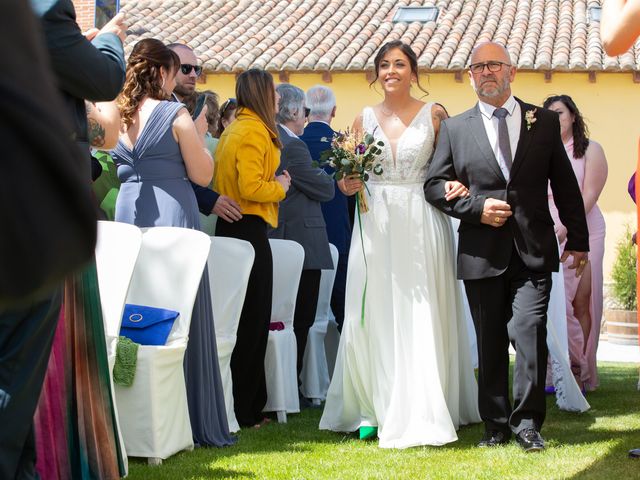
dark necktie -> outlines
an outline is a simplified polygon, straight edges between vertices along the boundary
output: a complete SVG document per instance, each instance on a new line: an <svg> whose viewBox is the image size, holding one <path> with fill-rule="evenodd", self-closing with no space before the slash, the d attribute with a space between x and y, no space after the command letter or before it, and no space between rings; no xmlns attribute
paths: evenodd
<svg viewBox="0 0 640 480"><path fill-rule="evenodd" d="M509 173L512 165L512 158L509 135L506 120L506 116L508 115L508 111L504 108L498 108L494 110L493 114L498 120L498 144L500 153Z"/></svg>

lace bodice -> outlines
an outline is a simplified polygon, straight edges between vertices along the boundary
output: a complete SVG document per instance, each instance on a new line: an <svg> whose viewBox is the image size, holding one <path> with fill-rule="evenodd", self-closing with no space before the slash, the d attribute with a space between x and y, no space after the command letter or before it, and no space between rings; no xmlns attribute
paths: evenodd
<svg viewBox="0 0 640 480"><path fill-rule="evenodd" d="M363 112L363 129L385 143L380 159L383 169L383 175L371 175L369 181L373 183L423 183L426 179L428 166L433 154L435 137L431 113L433 103L429 103L423 106L410 124L397 141L395 162L390 143L379 124L372 107L366 107Z"/></svg>

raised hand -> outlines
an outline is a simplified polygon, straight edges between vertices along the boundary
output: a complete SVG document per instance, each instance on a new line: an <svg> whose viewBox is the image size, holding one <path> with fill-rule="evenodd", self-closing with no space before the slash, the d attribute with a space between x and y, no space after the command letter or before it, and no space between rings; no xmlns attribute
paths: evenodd
<svg viewBox="0 0 640 480"><path fill-rule="evenodd" d="M124 43L126 36L127 25L125 21L125 12L119 12L96 34L99 35L106 33L113 33L120 38L123 44Z"/></svg>
<svg viewBox="0 0 640 480"><path fill-rule="evenodd" d="M484 203L483 210L481 217L481 223L495 227L501 227L512 214L511 208L509 204L501 200L493 198L487 198Z"/></svg>

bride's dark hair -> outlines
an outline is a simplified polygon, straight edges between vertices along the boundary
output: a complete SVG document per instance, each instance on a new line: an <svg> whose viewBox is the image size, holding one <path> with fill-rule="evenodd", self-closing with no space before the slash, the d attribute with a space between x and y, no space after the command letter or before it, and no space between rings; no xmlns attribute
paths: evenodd
<svg viewBox="0 0 640 480"><path fill-rule="evenodd" d="M386 53L393 49L399 49L408 58L412 73L416 76L416 83L419 89L428 95L430 93L420 85L419 78L418 63L416 54L411 47L411 46L399 40L393 40L382 45L382 46L377 53L374 59L375 77L369 85L372 86L378 79L380 64Z"/></svg>

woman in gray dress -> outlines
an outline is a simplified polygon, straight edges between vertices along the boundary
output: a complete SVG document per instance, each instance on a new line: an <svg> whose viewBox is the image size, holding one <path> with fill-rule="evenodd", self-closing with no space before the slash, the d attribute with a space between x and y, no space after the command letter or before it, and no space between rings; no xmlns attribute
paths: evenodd
<svg viewBox="0 0 640 480"><path fill-rule="evenodd" d="M144 39L136 45L128 62L124 89L118 99L123 125L118 144L112 153L122 183L116 205L115 221L134 224L140 227L170 226L199 229L199 214L195 196L189 180L206 187L211 180L213 169L212 157L204 145L204 135L207 128L204 110L195 125L183 104L167 101L175 85L175 76L180 64L178 57L161 42L154 39ZM208 276L205 268L194 305L184 366L190 419L195 443L202 446L223 446L232 444L235 440L229 432L218 363L212 309L210 301Z"/></svg>

